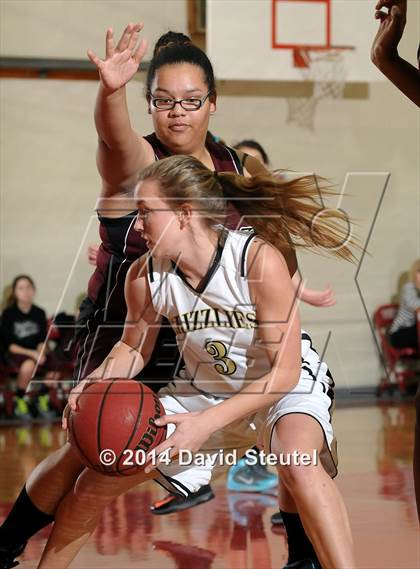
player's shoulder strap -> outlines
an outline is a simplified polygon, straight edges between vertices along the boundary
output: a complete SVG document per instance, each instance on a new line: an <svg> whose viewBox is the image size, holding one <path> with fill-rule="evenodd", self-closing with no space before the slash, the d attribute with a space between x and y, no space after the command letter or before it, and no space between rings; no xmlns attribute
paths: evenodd
<svg viewBox="0 0 420 569"><path fill-rule="evenodd" d="M149 250L147 257L147 273L150 283L155 283L155 281L160 282L158 281L166 278L165 275L175 272L172 269L172 263L168 259L164 259L154 258Z"/></svg>
<svg viewBox="0 0 420 569"><path fill-rule="evenodd" d="M154 282L154 276L153 263L153 259L152 255L149 255L147 261L149 277L150 282Z"/></svg>
<svg viewBox="0 0 420 569"><path fill-rule="evenodd" d="M154 152L155 156L155 160L159 160L171 156L172 154L168 148L160 141L154 132L150 134L143 137L151 146Z"/></svg>
<svg viewBox="0 0 420 569"><path fill-rule="evenodd" d="M244 226L239 229L239 232L244 234L244 238L245 238L241 253L239 269L240 269L240 277L247 277L246 266L246 262L247 252L252 241L256 236L256 232L254 228L250 226Z"/></svg>
<svg viewBox="0 0 420 569"><path fill-rule="evenodd" d="M243 167L236 150L225 145L215 140L214 136L208 133L206 139L206 148L210 153L217 172L234 172L243 176Z"/></svg>
<svg viewBox="0 0 420 569"><path fill-rule="evenodd" d="M240 275L245 278L246 274L246 260L247 252L252 241L258 235L254 228L249 226L243 226L238 231L242 232L248 235L244 243L241 255L240 266ZM289 246L280 247L279 249L285 259L289 272L291 279L297 270L298 266L297 262L296 253L291 243Z"/></svg>

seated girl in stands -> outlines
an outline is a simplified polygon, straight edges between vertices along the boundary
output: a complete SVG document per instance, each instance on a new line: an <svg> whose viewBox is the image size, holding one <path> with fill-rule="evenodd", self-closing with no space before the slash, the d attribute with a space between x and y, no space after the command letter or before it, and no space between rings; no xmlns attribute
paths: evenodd
<svg viewBox="0 0 420 569"><path fill-rule="evenodd" d="M396 348L418 348L419 342L417 328L417 311L420 310L420 258L413 263L410 271L409 282L403 285L400 293L399 308L396 316L389 329L389 336L391 344Z"/></svg>
<svg viewBox="0 0 420 569"><path fill-rule="evenodd" d="M15 393L13 400L14 405L13 412L13 417L25 420L31 419L31 413L25 392L38 364L39 368L37 371L48 372L49 379L56 379L56 361L44 342L47 332L47 321L45 311L33 303L36 290L34 282L29 275L18 275L13 281L10 294L6 302L6 306L1 319L1 337L6 350L6 359L8 364L12 369L17 371L17 379ZM38 392L36 403L36 415L46 417L50 416L51 412L47 387L43 384Z"/></svg>

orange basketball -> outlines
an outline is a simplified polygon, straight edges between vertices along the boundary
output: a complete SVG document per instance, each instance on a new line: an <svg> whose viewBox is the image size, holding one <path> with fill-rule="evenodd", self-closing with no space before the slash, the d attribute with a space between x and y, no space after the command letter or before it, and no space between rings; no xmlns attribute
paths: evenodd
<svg viewBox="0 0 420 569"><path fill-rule="evenodd" d="M149 388L138 381L126 379L111 379L92 383L79 396L77 410L70 413L69 420L69 432L71 445L83 464L106 475L132 475L144 470L147 453L166 439L166 427L157 427L153 422L164 414L164 409L155 393Z"/></svg>

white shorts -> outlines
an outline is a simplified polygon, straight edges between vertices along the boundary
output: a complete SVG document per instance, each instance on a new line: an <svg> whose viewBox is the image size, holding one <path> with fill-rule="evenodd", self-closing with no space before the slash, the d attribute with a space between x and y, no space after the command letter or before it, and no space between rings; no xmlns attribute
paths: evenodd
<svg viewBox="0 0 420 569"><path fill-rule="evenodd" d="M230 464L220 464L227 455L234 453L239 459L251 448L257 444L261 445L266 453L272 452L271 441L274 428L278 420L287 414L299 413L311 416L322 426L324 437L324 445L319 457L322 464L332 478L337 474L336 446L331 421L333 402L332 380L325 365L323 377L318 373L315 379L302 371L300 380L295 388L270 408L266 408L251 417L237 421L214 433L206 442L200 451L200 455L208 457L204 464L186 464L189 458L186 452L182 463L175 459L169 464L160 464L157 469L158 474L156 481L170 492L186 496L209 483L212 478L229 468ZM221 403L224 400L200 393L190 382L182 378L178 378L159 391L159 398L167 414L201 411ZM168 438L173 432L176 426L168 424ZM217 459L221 456L222 460Z"/></svg>

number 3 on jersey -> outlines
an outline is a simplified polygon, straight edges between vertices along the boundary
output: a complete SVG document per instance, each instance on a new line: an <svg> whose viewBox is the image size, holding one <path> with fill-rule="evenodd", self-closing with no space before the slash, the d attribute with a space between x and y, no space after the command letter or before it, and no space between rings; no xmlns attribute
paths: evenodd
<svg viewBox="0 0 420 569"><path fill-rule="evenodd" d="M232 375L236 372L237 367L234 361L226 356L227 354L227 348L225 344L219 341L208 341L205 345L205 349L212 357L217 362L214 366L217 372L223 375Z"/></svg>

